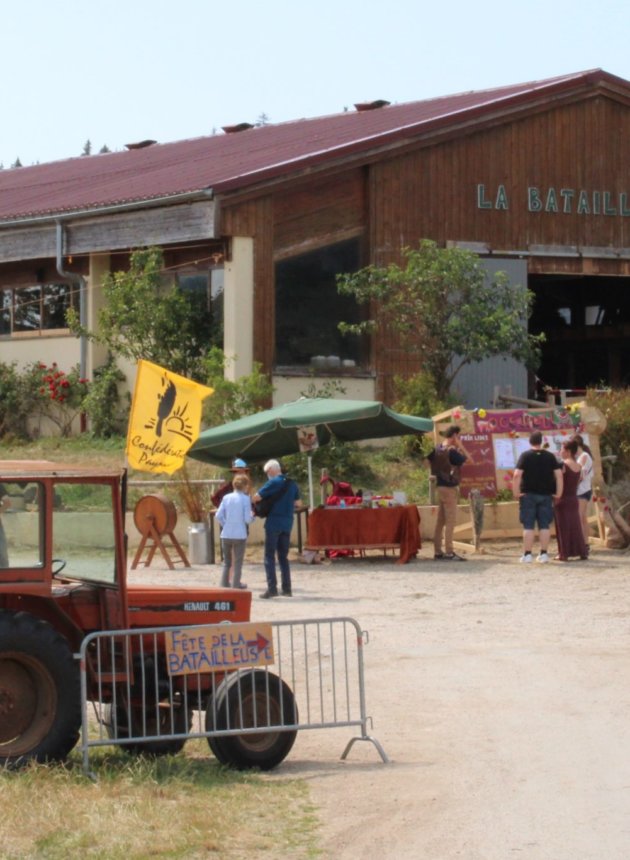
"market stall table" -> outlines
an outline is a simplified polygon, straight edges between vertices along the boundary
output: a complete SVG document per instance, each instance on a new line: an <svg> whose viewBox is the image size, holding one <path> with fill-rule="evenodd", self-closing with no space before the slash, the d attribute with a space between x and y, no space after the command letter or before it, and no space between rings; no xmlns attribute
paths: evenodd
<svg viewBox="0 0 630 860"><path fill-rule="evenodd" d="M321 508L313 510L308 517L306 546L306 550L342 550L399 549L399 563L405 563L415 557L421 545L420 534L420 517L416 505L402 505L389 508L382 507L374 508L347 507Z"/></svg>

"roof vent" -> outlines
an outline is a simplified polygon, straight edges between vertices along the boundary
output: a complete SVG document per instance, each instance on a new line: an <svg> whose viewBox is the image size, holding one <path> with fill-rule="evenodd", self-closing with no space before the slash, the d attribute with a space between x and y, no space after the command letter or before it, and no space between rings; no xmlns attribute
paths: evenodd
<svg viewBox="0 0 630 860"><path fill-rule="evenodd" d="M378 109L387 106L391 104L389 101L380 99L369 102L365 102L357 103L354 106L356 110L360 112Z"/></svg>
<svg viewBox="0 0 630 860"><path fill-rule="evenodd" d="M223 125L222 130L227 134L239 132L254 128L254 126L247 122L242 122L237 124L224 126Z"/></svg>
<svg viewBox="0 0 630 860"><path fill-rule="evenodd" d="M127 150L133 150L142 149L150 146L158 142L155 140L148 139L137 142L124 144Z"/></svg>

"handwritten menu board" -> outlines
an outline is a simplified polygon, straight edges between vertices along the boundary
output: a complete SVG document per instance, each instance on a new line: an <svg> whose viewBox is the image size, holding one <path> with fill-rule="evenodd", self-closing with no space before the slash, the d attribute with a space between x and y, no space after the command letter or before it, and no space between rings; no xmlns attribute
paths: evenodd
<svg viewBox="0 0 630 860"><path fill-rule="evenodd" d="M485 498L493 498L502 490L511 490L513 471L521 453L529 448L529 436L535 429L543 432L543 444L558 455L563 441L579 431L588 445L590 440L581 422L579 411L572 411L563 407L551 407L547 409L491 410L481 410L481 417L477 412L467 413L460 416L452 415L448 423L458 423L462 428L461 439L470 456L461 471L460 495L467 499L472 489L478 489Z"/></svg>
<svg viewBox="0 0 630 860"><path fill-rule="evenodd" d="M492 437L488 434L462 434L461 439L470 457L461 471L460 493L466 499L472 489L479 489L484 497L494 497L497 493L496 468Z"/></svg>

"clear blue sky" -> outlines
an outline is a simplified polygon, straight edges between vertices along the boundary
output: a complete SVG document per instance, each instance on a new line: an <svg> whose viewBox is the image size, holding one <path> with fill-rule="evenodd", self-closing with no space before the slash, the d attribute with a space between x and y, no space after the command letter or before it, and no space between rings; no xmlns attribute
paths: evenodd
<svg viewBox="0 0 630 860"><path fill-rule="evenodd" d="M339 112L359 101L381 98L401 102L543 78L598 67L630 80L629 0L492 0L433 2L421 0L197 0L17 0L2 15L0 163L8 168L18 156L24 165L80 155L88 138L95 152L104 144L114 151L127 143L149 138L164 142L210 134L221 126L244 121L254 122L264 112L272 123Z"/></svg>

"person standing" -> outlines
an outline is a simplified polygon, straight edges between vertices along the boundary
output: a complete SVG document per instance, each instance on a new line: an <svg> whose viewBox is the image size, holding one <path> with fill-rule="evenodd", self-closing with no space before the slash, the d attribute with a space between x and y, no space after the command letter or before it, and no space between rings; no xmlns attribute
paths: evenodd
<svg viewBox="0 0 630 860"><path fill-rule="evenodd" d="M223 555L223 568L220 586L225 587L230 587L230 570L233 564L233 588L247 588L246 584L241 582L242 568L248 534L248 527L254 518L251 501L249 494L249 477L241 472L233 477L233 491L225 495L222 499L216 514L216 518L221 528L221 543Z"/></svg>
<svg viewBox="0 0 630 860"><path fill-rule="evenodd" d="M581 468L581 477L577 489L577 493L580 519L584 537L588 552L589 537L588 508L592 495L593 463L592 452L581 435L577 434L572 438L577 444L577 455L576 460Z"/></svg>
<svg viewBox="0 0 630 860"><path fill-rule="evenodd" d="M523 554L520 561L524 563L531 563L534 540L534 529L538 524L540 549L537 561L541 563L549 562L548 550L550 538L550 527L553 520L553 499L561 497L563 489L562 467L557 458L550 452L542 449L543 437L541 431L533 431L529 438L530 449L521 454L517 462L513 477L512 489L514 497L519 500L519 518L523 528Z"/></svg>
<svg viewBox="0 0 630 860"><path fill-rule="evenodd" d="M576 556L583 560L587 559L588 551L583 532L579 511L577 491L581 476L581 468L576 459L578 444L574 439L562 443L560 455L562 460L563 488L562 495L555 500L554 511L558 552L555 560L566 562L571 558Z"/></svg>
<svg viewBox="0 0 630 860"><path fill-rule="evenodd" d="M436 480L436 488L438 500L438 512L434 535L434 559L441 560L467 561L464 557L460 556L454 552L453 537L456 518L461 467L469 457L460 439L461 427L452 424L444 433L445 440L442 444L433 449L427 457L432 473ZM444 552L442 549L444 539Z"/></svg>
<svg viewBox="0 0 630 860"><path fill-rule="evenodd" d="M268 599L278 596L278 587L276 571L276 556L280 567L282 595L292 597L291 571L288 556L295 507L300 497L298 483L283 475L279 462L275 460L269 460L263 467L268 480L254 496L254 503L266 497L277 496L265 521L264 561L267 584L267 590L261 594L261 598Z"/></svg>
<svg viewBox="0 0 630 860"><path fill-rule="evenodd" d="M238 457L233 460L230 470L232 473L232 477L225 481L215 492L211 497L211 501L215 508L219 507L222 500L227 494L233 492L233 477L237 474L244 474L249 476L249 468L246 463L242 458Z"/></svg>

